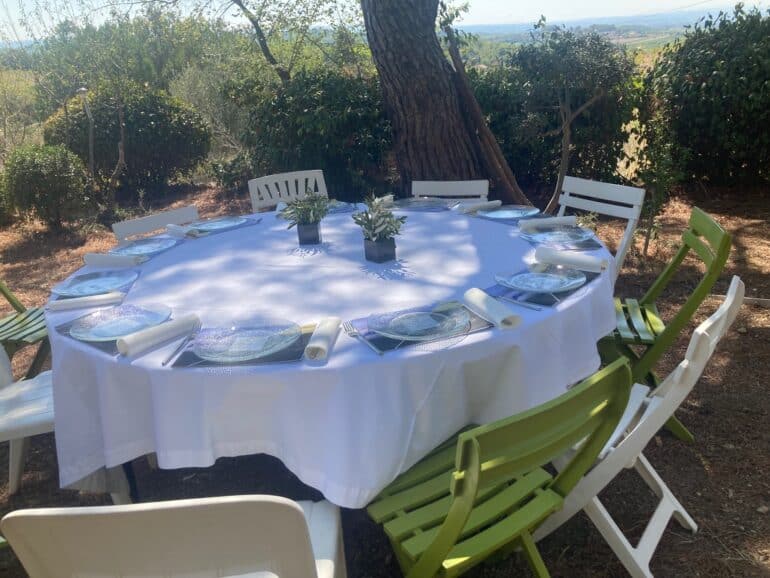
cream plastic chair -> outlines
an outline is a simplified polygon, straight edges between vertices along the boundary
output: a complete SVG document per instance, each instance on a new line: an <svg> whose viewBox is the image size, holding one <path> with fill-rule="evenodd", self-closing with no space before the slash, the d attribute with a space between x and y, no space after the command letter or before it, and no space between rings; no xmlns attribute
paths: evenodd
<svg viewBox="0 0 770 578"><path fill-rule="evenodd" d="M488 197L488 192L489 184L488 180L468 180L464 181L412 181L412 197L431 197L455 199L469 199L486 201Z"/></svg>
<svg viewBox="0 0 770 578"><path fill-rule="evenodd" d="M51 375L50 371L43 372L30 379L14 382L10 361L4 349L0 348L0 442L9 441L9 482L8 493L13 494L18 491L22 478L24 461L29 442L29 437L40 434L52 432L54 428L54 414Z"/></svg>
<svg viewBox="0 0 770 578"><path fill-rule="evenodd" d="M199 216L197 208L191 205L154 214L143 217L117 222L112 225L112 229L120 245L127 242L130 237L152 232L163 228L169 224L181 225L198 220Z"/></svg>
<svg viewBox="0 0 770 578"><path fill-rule="evenodd" d="M252 207L255 212L270 207L275 206L280 202L288 202L305 196L308 190L324 196L328 196L327 190L322 170L307 170L270 175L250 180L248 184Z"/></svg>
<svg viewBox="0 0 770 578"><path fill-rule="evenodd" d="M562 509L548 518L535 534L536 541L545 537L582 509L599 531L633 578L652 578L649 563L672 516L679 524L693 532L697 532L698 526L642 453L644 449L693 389L720 340L736 318L744 297L745 287L739 277L734 276L724 301L713 315L695 329L684 359L658 387L651 391L648 386L639 384L633 386L627 409L591 471L587 473L568 496ZM597 496L624 468L634 468L658 498L659 502L636 547L632 546Z"/></svg>
<svg viewBox="0 0 770 578"><path fill-rule="evenodd" d="M62 578L78 576L121 577L177 577L212 578L217 577L344 578L346 574L340 521L338 508L327 502L296 502L276 496L252 495L183 500L116 506L30 509L11 512L2 519L0 528L31 578Z"/></svg>
<svg viewBox="0 0 770 578"><path fill-rule="evenodd" d="M615 272L616 279L621 269L626 255L631 243L640 217L645 195L645 190L640 188L599 182L580 178L567 176L564 180L560 197L558 216L563 216L567 208L575 209L628 220L626 227L615 256L616 267Z"/></svg>

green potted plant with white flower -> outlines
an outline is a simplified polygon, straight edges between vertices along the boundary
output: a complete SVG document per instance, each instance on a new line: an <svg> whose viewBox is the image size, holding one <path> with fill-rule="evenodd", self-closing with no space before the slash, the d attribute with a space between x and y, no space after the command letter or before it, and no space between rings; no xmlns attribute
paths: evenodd
<svg viewBox="0 0 770 578"><path fill-rule="evenodd" d="M396 217L391 210L387 208L389 203L386 198L369 197L366 201L367 210L353 215L354 221L361 227L364 237L365 258L370 261L380 263L396 259L395 236L399 234L402 226L406 220L405 216Z"/></svg>
<svg viewBox="0 0 770 578"><path fill-rule="evenodd" d="M290 201L280 212L280 216L289 222L289 228L297 226L299 245L317 244L321 242L320 221L328 214L329 202L327 197L316 193L308 193L303 197Z"/></svg>

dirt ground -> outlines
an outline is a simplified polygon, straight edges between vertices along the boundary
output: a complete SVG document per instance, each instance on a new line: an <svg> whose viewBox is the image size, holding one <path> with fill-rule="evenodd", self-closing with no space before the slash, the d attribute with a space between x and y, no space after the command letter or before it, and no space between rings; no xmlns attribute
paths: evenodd
<svg viewBox="0 0 770 578"><path fill-rule="evenodd" d="M672 521L650 565L656 576L770 576L770 448L768 386L770 382L770 309L747 304L678 415L697 438L691 446L661 432L644 452L701 527L694 536ZM735 237L728 267L712 293L724 294L732 275L740 275L747 285L747 296L770 298L770 197L766 190L729 198L713 193L707 198L675 198L668 203L661 219L661 230L645 258L640 256L641 238L627 261L616 290L619 295L641 296L673 252L693 203L708 211ZM81 266L83 253L107 250L114 242L110 232L101 227L81 227L53 235L34 222L0 228L0 276L28 306L43 304L51 286ZM278 460L263 455L220 460L209 469L150 470L142 458L134 462L142 501L247 493L274 493L297 499L318 498L317 493L297 480ZM83 495L58 489L56 457L52 434L34 438L20 493L7 497L7 443L0 446L0 514L23 507L108 504L108 498L98 495ZM584 577L627 576L622 566L584 515L580 514L541 543L539 548L553 576ZM360 511L344 510L343 521L348 570L350 578L382 578L401 575L384 533ZM621 475L602 496L621 527L634 541L639 538L654 508L652 497L632 470ZM205 187L155 205L153 210L195 202L203 216L245 212L249 206L245 195L236 198ZM688 262L660 305L664 314L675 309L695 285L700 269ZM478 567L467 575L476 578L528 575L526 564L517 556ZM0 552L0 577L14 577L26 575L10 550ZM661 373L670 369L683 355L686 342L683 338L660 365ZM600 235L612 244L621 232L617 224L600 224ZM693 323L693 327L717 308L717 298L706 300ZM13 364L18 375L31 358L32 350L18 354Z"/></svg>

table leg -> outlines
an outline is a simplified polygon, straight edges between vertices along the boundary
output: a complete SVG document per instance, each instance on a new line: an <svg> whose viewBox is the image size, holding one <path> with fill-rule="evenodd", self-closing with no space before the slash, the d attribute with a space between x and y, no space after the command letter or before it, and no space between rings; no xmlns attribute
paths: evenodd
<svg viewBox="0 0 770 578"><path fill-rule="evenodd" d="M138 486L137 488L136 478L132 463L130 460L122 465L129 487L130 498L133 503L138 503L139 501Z"/></svg>

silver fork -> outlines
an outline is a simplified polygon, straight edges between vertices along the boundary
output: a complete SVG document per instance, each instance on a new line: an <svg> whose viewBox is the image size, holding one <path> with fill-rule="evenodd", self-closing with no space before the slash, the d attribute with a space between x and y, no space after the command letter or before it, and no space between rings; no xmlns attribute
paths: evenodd
<svg viewBox="0 0 770 578"><path fill-rule="evenodd" d="M347 335L356 339L361 342L362 342L379 355L383 355L383 352L373 344L363 337L357 329L353 326L351 322L345 321L342 326Z"/></svg>

